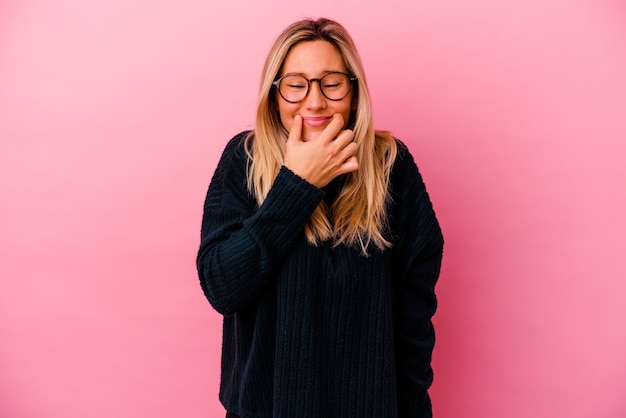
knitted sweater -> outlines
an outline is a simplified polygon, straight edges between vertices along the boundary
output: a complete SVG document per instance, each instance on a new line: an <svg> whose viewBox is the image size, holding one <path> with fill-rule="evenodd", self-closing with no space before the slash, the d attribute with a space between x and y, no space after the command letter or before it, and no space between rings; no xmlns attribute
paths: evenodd
<svg viewBox="0 0 626 418"><path fill-rule="evenodd" d="M212 306L224 316L220 400L227 410L245 418L301 418L352 417L359 418L432 417L432 409L427 390L432 382L431 356L434 345L434 332L431 321L436 308L435 287L442 259L443 237L420 174L406 146L398 141L398 155L391 174L387 237L393 241L393 247L384 251L370 248L368 258L362 255L360 249L326 244L312 246L305 239L303 227L322 199L333 200L339 180L320 190L282 166L266 199L260 208L246 186L247 157L244 148L245 131L228 142L211 181L205 202L197 264L202 289Z"/></svg>

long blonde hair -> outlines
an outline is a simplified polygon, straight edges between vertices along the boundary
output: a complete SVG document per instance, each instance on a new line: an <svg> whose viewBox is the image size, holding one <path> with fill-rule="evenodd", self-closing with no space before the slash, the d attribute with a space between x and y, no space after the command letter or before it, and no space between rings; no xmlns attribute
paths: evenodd
<svg viewBox="0 0 626 418"><path fill-rule="evenodd" d="M246 148L251 161L248 171L248 187L260 206L264 201L283 162L287 132L281 122L278 110L277 95L273 89L272 83L276 78L289 51L296 43L318 40L328 41L336 47L342 55L348 72L358 79L353 95L356 105L350 116L349 125L354 132L354 140L359 146L357 157L360 166L357 171L346 174L338 195L330 208L324 201L316 208L305 228L305 234L309 243L317 245L326 240L332 240L334 245L359 246L365 256L371 243L381 250L390 247L392 243L383 236L386 225L386 204L390 197L388 191L390 173L397 151L396 143L388 132L374 131L370 99L362 64L353 41L344 27L332 20L321 18L316 20L306 19L293 23L279 35L269 53L262 74L256 120L256 128L248 137Z"/></svg>

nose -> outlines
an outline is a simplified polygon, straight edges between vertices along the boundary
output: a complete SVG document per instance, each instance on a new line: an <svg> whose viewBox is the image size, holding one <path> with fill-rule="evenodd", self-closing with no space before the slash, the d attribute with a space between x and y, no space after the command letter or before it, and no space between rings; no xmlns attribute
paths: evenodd
<svg viewBox="0 0 626 418"><path fill-rule="evenodd" d="M311 109L321 109L325 108L326 104L326 99L321 90L320 80L310 80L310 86L309 91L305 99L305 104L306 108Z"/></svg>

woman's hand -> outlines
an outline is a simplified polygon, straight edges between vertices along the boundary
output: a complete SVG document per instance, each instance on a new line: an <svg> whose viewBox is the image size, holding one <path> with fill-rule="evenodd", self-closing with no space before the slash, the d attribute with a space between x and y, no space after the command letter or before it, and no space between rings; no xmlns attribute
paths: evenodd
<svg viewBox="0 0 626 418"><path fill-rule="evenodd" d="M353 141L354 135L353 130L343 129L344 121L341 114L334 114L332 119L319 136L309 141L302 141L302 119L301 115L296 115L286 143L286 151L284 159L284 165L293 172L318 188L324 187L339 175L358 170L359 165L356 156L358 145Z"/></svg>

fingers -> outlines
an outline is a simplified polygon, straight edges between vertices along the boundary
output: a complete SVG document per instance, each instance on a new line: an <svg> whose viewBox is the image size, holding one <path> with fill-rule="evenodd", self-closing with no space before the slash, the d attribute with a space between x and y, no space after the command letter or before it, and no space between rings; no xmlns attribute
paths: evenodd
<svg viewBox="0 0 626 418"><path fill-rule="evenodd" d="M328 143L336 139L344 127L344 120L342 115L338 113L333 114L332 118L328 124L319 135L316 139L324 142Z"/></svg>
<svg viewBox="0 0 626 418"><path fill-rule="evenodd" d="M352 130L346 129L347 130L343 130L335 137L334 141L341 149L353 141L354 137L354 133Z"/></svg>
<svg viewBox="0 0 626 418"><path fill-rule="evenodd" d="M335 160L334 164L337 170L336 175L343 174L357 170L359 166L357 157L356 155L359 147L357 143L352 141L354 135L351 131L347 130L342 132L333 143L333 149L329 154L330 159L329 162Z"/></svg>
<svg viewBox="0 0 626 418"><path fill-rule="evenodd" d="M300 141L302 134L302 117L299 115L295 115L293 119L293 123L289 132L288 138L288 142Z"/></svg>
<svg viewBox="0 0 626 418"><path fill-rule="evenodd" d="M353 161L359 163L356 156L358 149L358 145L354 142L349 142L346 146L342 148L338 156L343 163L344 164L348 163ZM350 166L353 164L349 164Z"/></svg>
<svg viewBox="0 0 626 418"><path fill-rule="evenodd" d="M357 144L353 142L354 136L354 131L347 129L341 131L332 142L327 145L329 151L329 155L332 156L338 155L344 159L355 154L357 149Z"/></svg>
<svg viewBox="0 0 626 418"><path fill-rule="evenodd" d="M289 130L283 164L293 172L317 187L323 187L338 175L358 170L359 166L357 156L358 144L354 142L354 131L345 128L344 120L341 114L334 114L328 124L315 138L306 140L301 136L306 134L302 115L294 115L293 122Z"/></svg>
<svg viewBox="0 0 626 418"><path fill-rule="evenodd" d="M346 174L344 173L352 172L358 170L359 166L358 160L357 159L354 155L345 160L340 169L340 174Z"/></svg>
<svg viewBox="0 0 626 418"><path fill-rule="evenodd" d="M328 129L332 131L334 131L335 135L344 128L345 123L344 119L342 115L338 113L334 113L332 119L326 129Z"/></svg>

